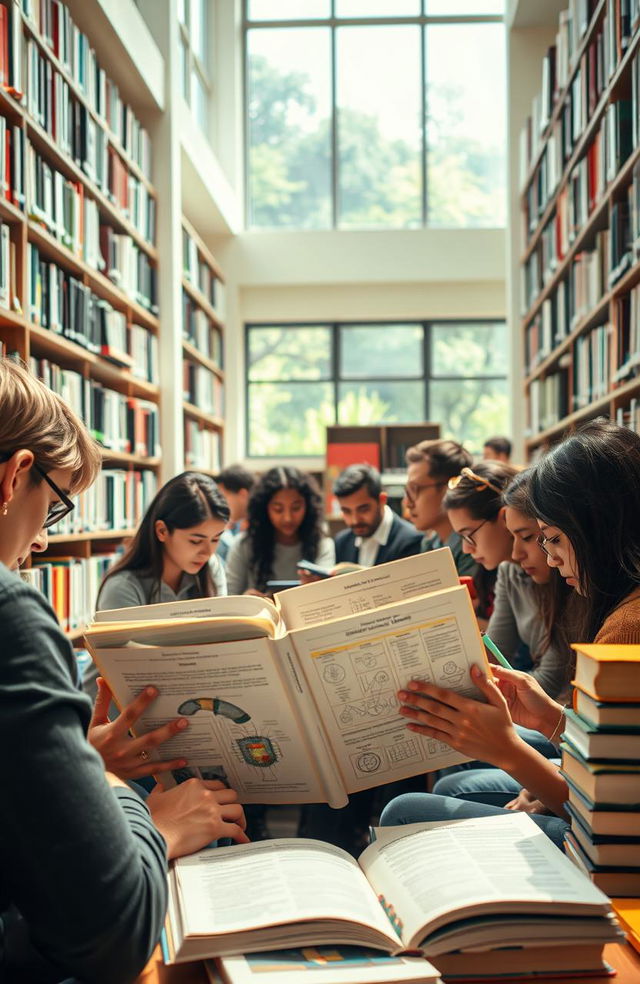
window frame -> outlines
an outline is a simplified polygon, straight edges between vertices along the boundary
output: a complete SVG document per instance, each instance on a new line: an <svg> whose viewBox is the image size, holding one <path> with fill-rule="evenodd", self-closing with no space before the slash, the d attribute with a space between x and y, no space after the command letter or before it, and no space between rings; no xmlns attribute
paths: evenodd
<svg viewBox="0 0 640 984"><path fill-rule="evenodd" d="M246 458L257 461L274 459L274 453L264 454L253 453L250 441L250 390L252 385L297 383L302 384L329 383L333 392L334 424L339 425L338 416L341 384L352 382L355 386L375 382L423 382L423 421L430 421L430 384L445 382L458 383L466 381L509 382L508 366L502 374L462 374L433 375L433 357L434 327L448 325L452 327L471 325L476 326L500 324L504 326L506 341L508 337L506 318L447 318L428 319L334 320L283 322L272 321L247 322L244 326L244 445ZM360 377L340 376L341 350L341 328L362 327L380 328L413 325L422 327L423 374L408 376L372 376ZM332 372L331 376L316 379L268 378L250 381L250 331L268 328L299 330L324 326L330 331L331 349L329 363ZM302 453L296 452L290 454L278 453L277 457L286 460L318 458L318 452ZM416 421L391 421L394 426L412 423ZM379 426L385 422L380 422L371 426Z"/></svg>
<svg viewBox="0 0 640 984"><path fill-rule="evenodd" d="M178 28L178 42L185 48L185 67L188 83L188 97L184 94L185 79L180 79L180 95L189 108L195 122L202 130L206 137L210 138L212 108L215 95L211 67L208 61L203 61L192 45L191 16L192 6L192 0L184 0L186 23L177 18ZM198 78L205 94L205 126L203 127L195 112L195 105L193 81L194 73ZM210 43L213 19L213 13L210 0L202 0L205 18L204 27L204 38L205 52L208 56L212 47Z"/></svg>
<svg viewBox="0 0 640 984"><path fill-rule="evenodd" d="M248 108L249 79L248 36L250 30L275 30L289 28L329 27L330 31L331 68L330 75L331 102L330 137L330 206L331 222L329 226L318 227L323 231L344 229L353 230L366 227L342 226L339 221L339 169L337 79L337 31L340 27L414 25L420 28L421 124L420 146L421 214L419 228L432 228L428 222L428 178L427 59L427 29L429 25L472 24L503 24L506 33L506 11L502 14L470 14L430 15L426 12L429 0L421 0L419 15L403 16L339 17L335 15L336 0L330 0L331 15L327 18L251 20L249 16L250 0L242 0L242 77L243 81L244 195L244 229L276 231L278 227L261 227L248 224L251 216L250 171L250 130ZM385 226L375 227L384 231ZM482 228L505 228L488 226Z"/></svg>

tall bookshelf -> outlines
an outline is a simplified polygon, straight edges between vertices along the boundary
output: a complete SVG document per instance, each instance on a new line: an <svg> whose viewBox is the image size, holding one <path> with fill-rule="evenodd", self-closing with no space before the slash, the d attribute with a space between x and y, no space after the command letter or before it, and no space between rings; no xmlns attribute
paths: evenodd
<svg viewBox="0 0 640 984"><path fill-rule="evenodd" d="M182 297L183 412L185 468L213 475L220 472L224 431L224 380L223 361L224 339L224 277L215 259L192 225L182 216L182 253L183 257L181 285Z"/></svg>
<svg viewBox="0 0 640 984"><path fill-rule="evenodd" d="M640 64L640 2L636 0L572 0L567 11L561 11L541 71L542 87L534 97L531 113L520 136L520 203L522 238L520 301L526 406L526 447L533 458L581 421L603 413L640 430Z"/></svg>
<svg viewBox="0 0 640 984"><path fill-rule="evenodd" d="M156 488L160 464L158 342L160 327L156 299L158 255L155 244L156 193L151 178L151 144L132 107L123 102L109 75L109 65L98 65L89 39L76 28L66 6L50 3L10 0L0 5L0 28L5 22L9 59L2 57L0 101L0 138L3 142L0 190L0 348L20 358L78 411L103 447L104 471L93 490L82 496L66 524L50 536L48 552L32 559L54 599L61 622L72 638L80 638L84 621L90 616L99 580L117 545L132 532Z"/></svg>

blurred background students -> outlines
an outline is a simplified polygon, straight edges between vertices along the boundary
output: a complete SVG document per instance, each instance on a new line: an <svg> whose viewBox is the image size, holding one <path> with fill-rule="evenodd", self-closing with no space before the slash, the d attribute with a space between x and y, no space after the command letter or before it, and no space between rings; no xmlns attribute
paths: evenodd
<svg viewBox="0 0 640 984"><path fill-rule="evenodd" d="M483 460L496 460L509 463L512 451L512 443L508 438L501 436L496 436L486 440L483 446Z"/></svg>
<svg viewBox="0 0 640 984"><path fill-rule="evenodd" d="M218 487L227 501L230 512L230 517L226 528L220 538L217 551L217 556L224 565L230 550L237 536L246 530L248 525L248 506L250 495L256 483L256 475L237 463L222 470L215 478Z"/></svg>

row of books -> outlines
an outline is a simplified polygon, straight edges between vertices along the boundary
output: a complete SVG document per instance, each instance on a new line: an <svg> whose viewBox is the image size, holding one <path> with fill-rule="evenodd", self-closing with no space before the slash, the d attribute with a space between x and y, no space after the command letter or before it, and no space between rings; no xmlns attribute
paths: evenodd
<svg viewBox="0 0 640 984"><path fill-rule="evenodd" d="M160 456L158 406L152 402L136 398L131 398L109 389L75 371L61 368L48 360L31 357L31 370L65 400L84 422L92 435L103 447L116 453L129 453L152 458Z"/></svg>
<svg viewBox="0 0 640 984"><path fill-rule="evenodd" d="M574 346L572 410L577 410L606 395L611 387L611 339L614 331L610 324L604 324L596 327L586 334L576 339Z"/></svg>
<svg viewBox="0 0 640 984"><path fill-rule="evenodd" d="M613 376L613 381L618 382L635 377L640 369L640 286L635 286L617 302L617 367Z"/></svg>
<svg viewBox="0 0 640 984"><path fill-rule="evenodd" d="M16 265L15 261L16 247L10 236L10 226L0 220L0 307L13 310L20 306L17 304L15 275Z"/></svg>
<svg viewBox="0 0 640 984"><path fill-rule="evenodd" d="M640 433L640 401L636 398L632 398L627 406L619 406L616 411L616 422L621 426L627 427L637 433Z"/></svg>
<svg viewBox="0 0 640 984"><path fill-rule="evenodd" d="M27 79L26 106L28 113L50 136L62 152L70 158L135 227L144 239L153 244L155 233L155 198L148 190L147 185L131 172L120 155L109 142L107 131L102 127L84 104L73 97L71 88L61 74L55 70L50 60L33 40L28 40L26 49Z"/></svg>
<svg viewBox="0 0 640 984"><path fill-rule="evenodd" d="M592 117L600 97L620 62L640 22L640 3L636 0L613 0L607 6L599 28L577 63L576 58L596 7L595 0L574 0L568 9L559 14L559 28L555 44L549 48L543 62L541 91L533 98L531 114L520 134L520 166L521 186L525 184L532 161L538 154L561 92L568 86L564 103L550 136L556 145L545 158L546 181L550 195L554 189L550 179L559 180L563 164L568 160ZM532 180L539 181L537 173Z"/></svg>
<svg viewBox="0 0 640 984"><path fill-rule="evenodd" d="M197 421L185 419L184 424L184 436L185 466L189 469L219 472L221 468L221 434L217 431L201 427Z"/></svg>
<svg viewBox="0 0 640 984"><path fill-rule="evenodd" d="M122 99L117 86L101 67L87 36L74 24L67 6L60 0L20 0L23 12L45 46L49 48L91 111L148 179L151 180L151 143L148 135L131 109ZM23 91L20 51L15 51L23 37L22 24L14 25L10 72L14 89Z"/></svg>
<svg viewBox="0 0 640 984"><path fill-rule="evenodd" d="M218 328L208 316L192 299L184 290L182 296L182 315L183 337L198 349L198 351L214 362L221 369L223 364L223 355L222 336Z"/></svg>
<svg viewBox="0 0 640 984"><path fill-rule="evenodd" d="M21 571L21 576L44 594L55 612L63 630L69 632L73 632L90 623L94 615L97 596L103 577L118 557L118 553L108 552L87 558L63 557L34 558L34 564L31 569Z"/></svg>
<svg viewBox="0 0 640 984"><path fill-rule="evenodd" d="M531 437L553 426L569 414L569 388L568 367L570 360L570 356L565 356L558 362L558 368L544 377L532 380L529 386L529 399L528 404L529 416L527 434Z"/></svg>
<svg viewBox="0 0 640 984"><path fill-rule="evenodd" d="M577 646L574 701L574 710L567 710L562 748L562 771L569 786L569 797L566 808L571 818L571 830L565 841L566 854L608 895L625 897L640 895L640 710L640 647L629 645L607 646Z"/></svg>
<svg viewBox="0 0 640 984"><path fill-rule="evenodd" d="M221 381L213 372L201 365L195 363L188 359L183 359L183 399L192 404L205 413L220 417L223 415L223 385Z"/></svg>
<svg viewBox="0 0 640 984"><path fill-rule="evenodd" d="M157 491L157 477L154 471L148 469L134 470L103 468L93 486L75 498L75 509L56 525L53 531L57 534L70 535L91 532L134 530L138 525Z"/></svg>
<svg viewBox="0 0 640 984"><path fill-rule="evenodd" d="M186 280L199 290L214 308L221 313L219 317L223 318L224 298L224 286L214 270L203 256L196 242L187 230L183 228L183 273Z"/></svg>
<svg viewBox="0 0 640 984"><path fill-rule="evenodd" d="M110 226L100 225L100 248L105 267L105 275L129 298L154 314L158 314L157 295L157 271L149 257L128 235L116 233Z"/></svg>
<svg viewBox="0 0 640 984"><path fill-rule="evenodd" d="M158 382L158 341L156 336L141 326L129 323L125 314L114 309L110 303L94 293L91 288L56 264L43 257L36 245L28 244L28 313L32 322L63 336L93 353L104 357L115 364L129 368L136 377L152 383ZM4 267L0 262L0 303L2 303L2 276ZM4 239L3 227L0 223L0 258Z"/></svg>
<svg viewBox="0 0 640 984"><path fill-rule="evenodd" d="M23 128L11 124L4 116L0 116L0 194L19 209L24 210L25 204L25 173L24 169L25 147L25 132Z"/></svg>

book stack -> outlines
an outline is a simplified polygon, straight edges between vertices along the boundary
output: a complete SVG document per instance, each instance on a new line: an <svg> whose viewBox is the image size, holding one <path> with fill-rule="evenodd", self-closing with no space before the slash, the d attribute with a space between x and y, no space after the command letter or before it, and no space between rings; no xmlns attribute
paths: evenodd
<svg viewBox="0 0 640 984"><path fill-rule="evenodd" d="M577 653L574 701L574 710L567 711L562 748L562 770L569 786L568 811L571 817L571 830L566 837L566 853L604 891L611 896L632 897L640 894L640 645L574 645Z"/></svg>

